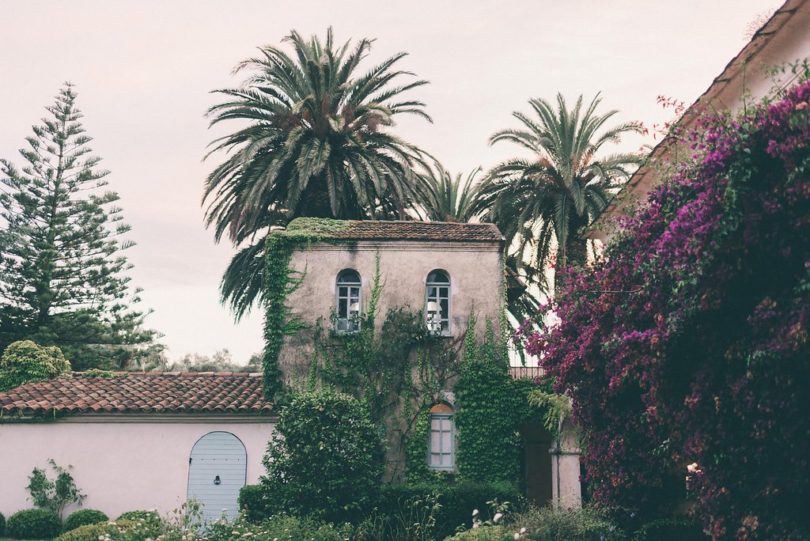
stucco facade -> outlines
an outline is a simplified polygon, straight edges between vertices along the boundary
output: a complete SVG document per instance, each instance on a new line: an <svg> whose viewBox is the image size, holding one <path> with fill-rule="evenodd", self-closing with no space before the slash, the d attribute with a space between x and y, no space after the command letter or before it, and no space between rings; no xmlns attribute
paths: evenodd
<svg viewBox="0 0 810 541"><path fill-rule="evenodd" d="M142 509L155 509L162 514L168 514L186 502L190 453L195 443L208 433L220 431L234 434L244 445L247 456L246 480L248 484L257 482L264 471L261 461L275 425L269 418L241 418L235 414L216 416L165 416L155 415L75 416L51 422L0 422L0 511L7 517L19 510L32 507L26 488L32 469L38 467L50 471L47 459L52 459L61 466L71 465L76 484L88 496L82 507L101 510L113 518L126 511ZM75 505L65 512L75 510Z"/></svg>
<svg viewBox="0 0 810 541"><path fill-rule="evenodd" d="M279 357L279 363L287 383L295 386L306 380L312 358L313 349L311 328L320 320L327 328L330 324L330 316L336 311L337 277L345 269L356 270L361 279L361 307L366 310L370 297L378 260L382 286L377 321L381 321L389 309L408 307L416 311L424 310L426 298L426 280L431 271L444 270L450 278L450 321L447 335L458 337L466 332L469 315L474 312L478 321L477 331L482 332L487 320L499 325L504 299L503 267L500 242L359 241L349 244L317 243L300 247L293 254L290 267L301 275L301 284L286 300L292 314L309 328L287 338Z"/></svg>

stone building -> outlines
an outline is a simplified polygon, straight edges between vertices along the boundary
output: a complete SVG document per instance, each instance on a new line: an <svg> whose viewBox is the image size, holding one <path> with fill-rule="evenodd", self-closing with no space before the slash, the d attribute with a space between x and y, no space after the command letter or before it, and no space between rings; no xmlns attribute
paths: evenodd
<svg viewBox="0 0 810 541"><path fill-rule="evenodd" d="M377 313L379 318L389 310L404 307L421 312L426 326L449 341L462 339L467 330L470 314L476 314L476 335L481 336L488 321L498 330L503 318L508 289L503 260L504 239L494 224L484 224L401 221L332 221L299 219L274 234L296 238L288 265L298 283L285 300L291 317L308 330L285 336L278 360L285 385L302 388L308 380L315 355L312 328L319 325L334 335L357 333L367 310L378 271L381 289ZM553 501L566 506L580 505L579 450L570 426L557 442L540 425L524 427L523 481L528 497L540 505ZM431 437L425 442L428 467L437 471L454 471L456 441L453 420L452 379L431 412ZM403 471L404 457L397 439L401 427L388 426L389 476ZM512 377L537 377L538 371L514 368Z"/></svg>
<svg viewBox="0 0 810 541"><path fill-rule="evenodd" d="M356 332L371 297L375 273L379 267L381 292L377 314L384 314L390 309L404 307L424 312L430 326L446 338L460 338L466 332L470 315L475 312L479 334L488 320L497 326L500 320L505 296L502 254L503 237L495 225L402 221L335 221L327 228L312 227L308 219L297 219L290 224L288 232L307 228L317 240L296 243L289 266L301 282L285 299L292 316L308 328L320 324L339 333ZM307 379L313 355L312 334L304 332L287 336L279 356L279 363L286 383L294 387Z"/></svg>

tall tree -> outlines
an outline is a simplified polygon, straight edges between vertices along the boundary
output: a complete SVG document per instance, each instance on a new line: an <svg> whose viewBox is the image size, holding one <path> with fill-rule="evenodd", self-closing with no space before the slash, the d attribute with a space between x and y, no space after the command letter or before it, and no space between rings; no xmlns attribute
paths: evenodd
<svg viewBox="0 0 810 541"><path fill-rule="evenodd" d="M237 120L239 129L213 142L210 154L225 151L228 157L211 172L206 183L203 200L208 203L206 225L213 226L217 242L225 235L240 249L226 271L221 285L222 299L232 307L237 317L243 315L262 292L263 240L270 225L283 225L297 216L363 219L405 218L414 198L414 167L425 166L421 149L395 136L389 129L397 115L412 114L430 120L423 103L401 95L428 82L409 78L414 74L395 67L407 53L398 53L362 74L357 70L371 49L372 40L362 39L355 44L335 45L331 27L324 43L316 35L306 40L293 30L284 40L292 46L292 55L274 46L261 47L258 56L241 62L235 70L251 72L242 87L215 91L227 99L209 110L212 125Z"/></svg>
<svg viewBox="0 0 810 541"><path fill-rule="evenodd" d="M428 219L434 221L457 222L467 222L477 216L477 207L480 183L477 177L481 170L480 168L473 170L463 179L460 173L454 176L438 162L421 177L422 182L419 187L420 196L418 200L421 213Z"/></svg>
<svg viewBox="0 0 810 541"><path fill-rule="evenodd" d="M54 104L46 108L48 114L27 139L28 148L19 150L27 165L20 170L7 160L0 160L0 315L0 351L14 340L30 339L42 344L59 346L77 369L95 366L126 367L147 349L154 353L156 333L142 329L144 314L130 309L131 304L138 301L138 291L131 290L126 272L131 266L122 252L134 244L120 238L131 229L122 220L117 193L106 190L108 172L97 168L100 158L91 155L90 140L80 122L82 115L76 107L76 93L67 82L59 93Z"/></svg>
<svg viewBox="0 0 810 541"><path fill-rule="evenodd" d="M512 114L523 125L522 129L510 129L497 132L490 140L491 144L503 141L515 143L532 153L531 159L511 159L497 166L489 173L486 185L482 187L481 205L489 211L488 217L498 224L510 247L511 266L526 274L533 282L543 285L547 266L554 261L557 269L585 263L587 256L587 242L580 234L606 206L612 194L629 176L634 166L641 162L636 154L620 153L604 156L599 155L605 145L619 142L621 135L640 131L639 124L628 122L606 128L607 123L618 111L612 110L604 114L596 113L601 100L598 94L583 110L583 97L579 96L573 109L569 109L562 95L558 93L556 106L542 99L529 100L534 116L516 112Z"/></svg>

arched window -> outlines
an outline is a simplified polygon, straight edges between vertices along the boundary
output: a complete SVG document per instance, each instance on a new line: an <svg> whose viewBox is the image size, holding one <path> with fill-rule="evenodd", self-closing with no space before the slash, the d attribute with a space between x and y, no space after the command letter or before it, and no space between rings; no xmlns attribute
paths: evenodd
<svg viewBox="0 0 810 541"><path fill-rule="evenodd" d="M453 415L453 408L445 404L437 404L430 409L430 436L428 444L428 467L433 470L440 471L455 471L455 435Z"/></svg>
<svg viewBox="0 0 810 541"><path fill-rule="evenodd" d="M426 323L429 330L437 333L448 334L450 330L450 279L448 274L442 270L433 270L428 275L426 285L426 300L425 311Z"/></svg>
<svg viewBox="0 0 810 541"><path fill-rule="evenodd" d="M338 274L336 292L336 331L341 332L356 332L360 330L361 312L361 279L359 273L352 269L345 269Z"/></svg>

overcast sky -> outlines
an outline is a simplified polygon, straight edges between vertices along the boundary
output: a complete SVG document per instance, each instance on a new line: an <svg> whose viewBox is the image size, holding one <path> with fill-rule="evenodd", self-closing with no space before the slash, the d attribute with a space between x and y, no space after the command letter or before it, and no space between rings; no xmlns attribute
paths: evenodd
<svg viewBox="0 0 810 541"><path fill-rule="evenodd" d="M604 108L620 109L619 120L639 120L649 124L670 118L655 101L660 94L692 102L747 41L747 25L782 3L778 0L606 1L334 1L71 1L0 0L0 156L21 164L17 151L65 80L75 83L86 129L116 191L137 245L128 251L134 283L143 288L144 305L154 310L147 323L162 332L171 358L192 352L207 354L226 347L242 364L262 346L260 315L254 314L237 326L218 300L218 282L233 250L229 245L216 245L204 225L200 199L202 182L215 162L201 162L207 144L223 130L209 131L203 112L218 99L208 91L239 84L241 78L230 75L233 66L263 44L278 44L290 29L323 35L332 24L338 41L360 36L377 38L367 66L402 50L411 53L400 65L432 83L411 94L425 101L435 124L415 119L402 120L396 133L434 154L452 171L468 171L480 165L486 168L515 153L509 145L488 146L487 139L494 131L516 125L510 114L533 97L552 99L558 91L572 99L602 91ZM636 150L642 141L627 140L625 150Z"/></svg>

